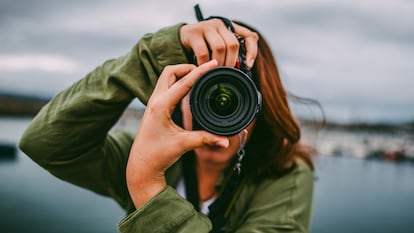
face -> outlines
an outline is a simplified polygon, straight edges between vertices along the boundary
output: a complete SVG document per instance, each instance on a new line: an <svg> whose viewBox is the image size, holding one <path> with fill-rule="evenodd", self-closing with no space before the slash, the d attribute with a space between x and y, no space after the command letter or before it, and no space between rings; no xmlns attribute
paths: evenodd
<svg viewBox="0 0 414 233"><path fill-rule="evenodd" d="M223 165L227 165L236 154L239 149L240 145L239 134L241 138L245 138L245 133L243 131L236 135L228 137L229 141L229 147L225 148L213 146L205 146L194 150L198 160L201 160L208 163L212 164ZM187 130L192 130L192 116L189 103L189 95L187 95L182 101L181 109L183 117L183 128ZM253 129L255 122L254 120L250 125L246 127L248 133L246 142L248 140Z"/></svg>

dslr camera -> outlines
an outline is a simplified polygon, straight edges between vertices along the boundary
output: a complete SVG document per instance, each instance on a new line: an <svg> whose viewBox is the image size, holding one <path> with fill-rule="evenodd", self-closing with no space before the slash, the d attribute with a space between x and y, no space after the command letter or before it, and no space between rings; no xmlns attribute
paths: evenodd
<svg viewBox="0 0 414 233"><path fill-rule="evenodd" d="M237 134L247 127L256 117L261 110L262 102L262 97L252 78L252 72L246 65L245 61L246 49L244 39L236 35L240 43L239 50L238 59L235 67L217 67L203 74L195 83L190 92L190 107L193 119L193 129L203 129L217 135L229 136Z"/></svg>

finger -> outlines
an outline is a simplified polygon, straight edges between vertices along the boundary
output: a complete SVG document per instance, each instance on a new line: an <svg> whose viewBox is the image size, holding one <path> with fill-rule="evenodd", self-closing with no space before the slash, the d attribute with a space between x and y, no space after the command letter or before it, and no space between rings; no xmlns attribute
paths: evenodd
<svg viewBox="0 0 414 233"><path fill-rule="evenodd" d="M157 94L158 93L167 91L176 81L179 78L186 75L187 74L192 70L197 67L194 66L196 65L188 64L180 64L176 65L166 66L163 70L158 80L155 88L154 89L153 93Z"/></svg>
<svg viewBox="0 0 414 233"><path fill-rule="evenodd" d="M218 65L221 66L225 64L226 54L226 43L225 41L220 34L220 33L215 30L211 30L206 32L205 38L211 53L211 58L217 60Z"/></svg>
<svg viewBox="0 0 414 233"><path fill-rule="evenodd" d="M248 67L252 67L256 58L258 50L258 41L259 37L257 33L250 30L237 24L233 23L235 30L235 32L239 35L244 38L245 42L246 50L246 64Z"/></svg>
<svg viewBox="0 0 414 233"><path fill-rule="evenodd" d="M168 94L166 100L169 106L171 106L175 107L184 97L189 91L193 85L196 80L204 73L213 68L217 66L217 62L216 60L212 60L208 62L201 65L194 69L183 77L181 78L174 84L171 87L168 91Z"/></svg>
<svg viewBox="0 0 414 233"><path fill-rule="evenodd" d="M192 41L192 47L194 55L196 58L197 65L200 65L205 63L209 61L210 59L210 55L209 48L208 48L204 37L195 37Z"/></svg>
<svg viewBox="0 0 414 233"><path fill-rule="evenodd" d="M257 41L255 38L248 37L246 38L245 38L246 56L246 64L249 68L253 67L257 54L258 50L258 46Z"/></svg>
<svg viewBox="0 0 414 233"><path fill-rule="evenodd" d="M239 42L235 35L230 31L226 28L221 28L220 30L220 34L222 37L226 45L226 49L225 60L224 65L227 66L234 67L236 63L238 57L239 49Z"/></svg>
<svg viewBox="0 0 414 233"><path fill-rule="evenodd" d="M216 146L224 148L227 148L229 145L229 141L227 137L212 134L206 131L198 130L200 131L186 131L181 134L182 139L181 139L183 147L188 151L197 148L205 146Z"/></svg>
<svg viewBox="0 0 414 233"><path fill-rule="evenodd" d="M187 24L180 28L180 39L183 46L186 50L192 52L196 59L196 64L200 65L210 60L210 56L209 49L206 43L205 38L205 31L207 30L205 26L201 26L202 24L205 25L207 24L207 21L203 21L198 23L192 24Z"/></svg>

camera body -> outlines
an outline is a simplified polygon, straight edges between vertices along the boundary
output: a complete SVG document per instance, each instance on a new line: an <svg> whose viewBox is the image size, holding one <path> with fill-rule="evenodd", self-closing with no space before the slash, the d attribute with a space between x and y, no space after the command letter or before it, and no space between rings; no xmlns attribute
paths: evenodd
<svg viewBox="0 0 414 233"><path fill-rule="evenodd" d="M245 64L246 47L245 49L244 39L236 35L240 43L238 59L235 67L218 67L211 70L202 75L196 82L192 88L190 94L190 107L193 119L193 129L203 129L217 135L229 136L237 134L247 127L256 117L261 110L262 102L261 94L253 81L251 70Z"/></svg>

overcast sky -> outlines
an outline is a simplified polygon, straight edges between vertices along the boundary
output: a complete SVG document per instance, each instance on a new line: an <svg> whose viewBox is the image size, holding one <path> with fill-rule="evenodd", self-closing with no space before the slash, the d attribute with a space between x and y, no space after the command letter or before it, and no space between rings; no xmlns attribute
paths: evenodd
<svg viewBox="0 0 414 233"><path fill-rule="evenodd" d="M57 0L0 0L0 92L16 92L28 94L52 96L106 60L126 54L144 33L153 32L162 27L180 22L195 23L193 5L199 2L205 16L220 15L243 21L257 28L271 44L281 71L283 81L287 89L294 94L319 100L325 109L328 119L348 121L402 121L414 119L414 21L414 2L409 0L343 0L339 1L325 0L206 0L202 1L184 0L177 1L157 0L148 1L136 0L73 0L69 1Z"/></svg>

